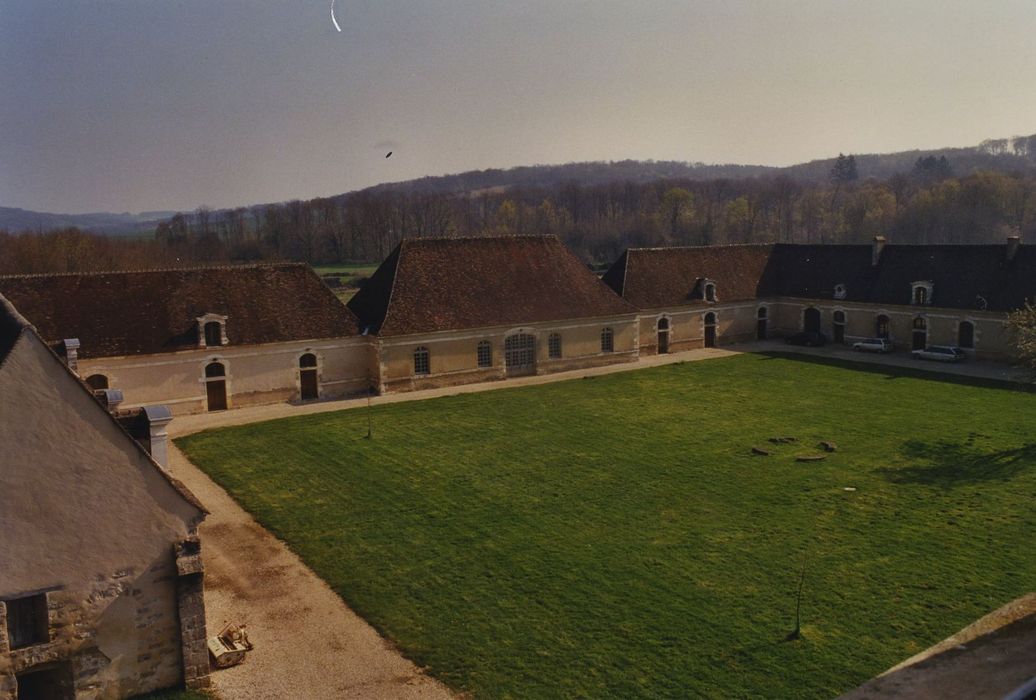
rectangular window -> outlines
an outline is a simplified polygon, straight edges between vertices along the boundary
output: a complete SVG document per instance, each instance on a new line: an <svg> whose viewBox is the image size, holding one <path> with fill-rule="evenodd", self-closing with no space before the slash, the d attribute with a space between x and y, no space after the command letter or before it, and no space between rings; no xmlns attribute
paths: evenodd
<svg viewBox="0 0 1036 700"><path fill-rule="evenodd" d="M492 352L490 343L487 341L481 341L477 347L477 366L480 368L488 368L492 366Z"/></svg>
<svg viewBox="0 0 1036 700"><path fill-rule="evenodd" d="M548 339L548 353L550 359L558 359L562 357L562 341L560 333L552 333Z"/></svg>
<svg viewBox="0 0 1036 700"><path fill-rule="evenodd" d="M46 594L42 593L37 595L5 601L7 618L7 627L8 637L11 649L17 649L36 644L49 642L49 626Z"/></svg>

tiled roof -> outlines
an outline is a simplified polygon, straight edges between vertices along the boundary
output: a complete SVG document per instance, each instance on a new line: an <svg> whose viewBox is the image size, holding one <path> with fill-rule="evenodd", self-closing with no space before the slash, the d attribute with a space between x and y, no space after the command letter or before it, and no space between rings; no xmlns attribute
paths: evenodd
<svg viewBox="0 0 1036 700"><path fill-rule="evenodd" d="M636 310L607 287L554 236L517 236L450 239L405 239L348 304L371 333L388 336L571 319L633 314Z"/></svg>
<svg viewBox="0 0 1036 700"><path fill-rule="evenodd" d="M627 250L604 277L605 282L641 310L700 303L702 280L709 279L716 283L719 302L779 296L813 299L835 299L836 287L844 286L844 300L877 304L910 305L912 282L933 282L932 307L1001 311L1009 311L1023 306L1026 300L1036 300L1036 246L1020 246L1012 260L1008 260L1004 245L885 245L877 265L872 265L872 247L864 245L814 245L778 244L770 246L762 245Z"/></svg>
<svg viewBox="0 0 1036 700"><path fill-rule="evenodd" d="M773 245L733 245L726 246L628 249L603 277L604 282L638 308L645 309L703 303L702 292L704 280L715 281L718 302L735 301L756 298L772 273L769 264Z"/></svg>
<svg viewBox="0 0 1036 700"><path fill-rule="evenodd" d="M0 289L50 344L66 338L78 338L82 344L78 354L83 358L160 353L198 347L197 318L209 313L227 316L226 329L229 345L246 345L355 335L359 331L354 317L307 265L294 263L144 271L10 276L0 276Z"/></svg>
<svg viewBox="0 0 1036 700"><path fill-rule="evenodd" d="M73 381L69 383L69 387L78 387L72 391L82 391L90 395L91 401L87 402L93 409L101 411L113 421L135 447L184 500L196 508L203 514L209 514L208 510L184 484L163 468L153 459L149 452L130 436L125 427L94 398L91 389L51 350L45 347L45 342L39 346L39 351L47 354L50 360L58 364L61 372L66 373ZM0 293L0 372L4 371L4 361L22 333L30 333L39 337L38 332L11 303ZM0 386L5 382L4 378L0 375Z"/></svg>

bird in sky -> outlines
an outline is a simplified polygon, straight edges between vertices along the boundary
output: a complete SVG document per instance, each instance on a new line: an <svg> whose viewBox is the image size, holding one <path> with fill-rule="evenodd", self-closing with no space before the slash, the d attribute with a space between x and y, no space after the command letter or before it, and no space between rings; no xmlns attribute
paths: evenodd
<svg viewBox="0 0 1036 700"><path fill-rule="evenodd" d="M389 151L386 155L385 157L386 159L390 157L393 153L393 151Z"/></svg>

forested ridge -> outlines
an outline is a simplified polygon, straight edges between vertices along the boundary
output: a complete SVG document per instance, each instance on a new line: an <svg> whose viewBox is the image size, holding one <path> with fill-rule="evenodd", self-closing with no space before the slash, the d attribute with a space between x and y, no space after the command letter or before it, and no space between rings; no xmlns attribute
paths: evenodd
<svg viewBox="0 0 1036 700"><path fill-rule="evenodd" d="M1012 232L1036 241L1036 137L986 142L977 149L959 149L959 158L933 154L851 155L776 171L754 166L701 166L714 169L742 168L741 176L647 176L642 173L668 173L681 164L657 163L634 178L607 180L607 169L588 164L560 165L550 177L525 169L507 182L526 183L492 186L509 171L488 171L386 185L332 197L215 211L202 207L158 223L152 240L112 239L71 228L21 235L0 230L0 274L133 268L283 259L320 264L343 262L380 262L403 237L556 234L590 265L610 263L627 247L781 242L794 243L865 243L880 233L895 243L1000 243Z"/></svg>

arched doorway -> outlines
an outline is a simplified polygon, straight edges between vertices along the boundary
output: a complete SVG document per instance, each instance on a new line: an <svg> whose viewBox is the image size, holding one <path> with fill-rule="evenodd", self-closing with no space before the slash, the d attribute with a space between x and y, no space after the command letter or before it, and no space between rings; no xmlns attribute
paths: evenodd
<svg viewBox="0 0 1036 700"><path fill-rule="evenodd" d="M820 332L821 320L821 315L819 310L813 307L805 308L803 315L803 332L809 332L816 333Z"/></svg>
<svg viewBox="0 0 1036 700"><path fill-rule="evenodd" d="M958 346L964 349L973 349L975 345L974 342L974 324L968 321L964 321L959 324L958 333Z"/></svg>
<svg viewBox="0 0 1036 700"><path fill-rule="evenodd" d="M884 339L890 339L890 320L888 316L882 314L876 317L875 332L876 337Z"/></svg>
<svg viewBox="0 0 1036 700"><path fill-rule="evenodd" d="M96 390L109 389L109 380L104 374L93 374L86 378L85 382L91 389Z"/></svg>
<svg viewBox="0 0 1036 700"><path fill-rule="evenodd" d="M716 347L717 331L716 313L710 312L704 315L704 347Z"/></svg>
<svg viewBox="0 0 1036 700"><path fill-rule="evenodd" d="M227 410L226 375L225 365L217 361L213 361L206 366L204 371L205 377L207 400L207 411Z"/></svg>
<svg viewBox="0 0 1036 700"><path fill-rule="evenodd" d="M925 318L920 316L913 319L912 330L912 350L921 350L927 348L927 323Z"/></svg>
<svg viewBox="0 0 1036 700"><path fill-rule="evenodd" d="M311 400L319 398L319 392L317 362L316 354L310 353L304 353L299 360L300 382L300 394L301 400Z"/></svg>
<svg viewBox="0 0 1036 700"><path fill-rule="evenodd" d="M768 324L768 311L767 307L760 307L757 311L757 340L764 340L767 338Z"/></svg>
<svg viewBox="0 0 1036 700"><path fill-rule="evenodd" d="M535 372L535 338L532 334L519 333L506 337L504 344L505 356L505 364L508 375L514 375L531 374Z"/></svg>
<svg viewBox="0 0 1036 700"><path fill-rule="evenodd" d="M845 340L846 316L844 311L835 311L833 315L833 324L832 328L833 332L833 342L837 344L844 344Z"/></svg>
<svg viewBox="0 0 1036 700"><path fill-rule="evenodd" d="M658 354L667 354L669 351L669 337L670 323L668 318L662 316L657 323L657 350Z"/></svg>

